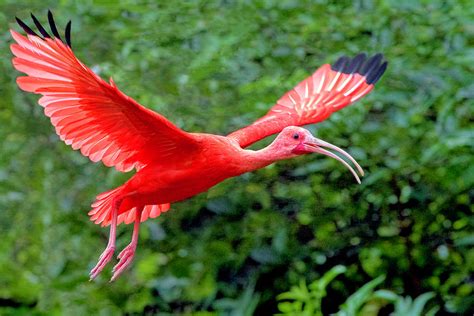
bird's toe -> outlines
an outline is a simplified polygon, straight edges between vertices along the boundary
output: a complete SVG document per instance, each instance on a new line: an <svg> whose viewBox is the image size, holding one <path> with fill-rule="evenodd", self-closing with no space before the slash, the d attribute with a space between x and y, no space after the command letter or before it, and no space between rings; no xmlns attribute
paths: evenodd
<svg viewBox="0 0 474 316"><path fill-rule="evenodd" d="M112 258L115 250L115 247L107 247L104 251L99 258L99 260L95 267L91 270L89 275L91 280L95 279L101 272L103 269Z"/></svg>
<svg viewBox="0 0 474 316"><path fill-rule="evenodd" d="M113 271L112 269L113 275L110 281L112 282L112 281L116 280L125 269L128 268L133 260L135 252L135 248L133 247L129 247L127 246L118 256L120 260L118 264L114 266Z"/></svg>

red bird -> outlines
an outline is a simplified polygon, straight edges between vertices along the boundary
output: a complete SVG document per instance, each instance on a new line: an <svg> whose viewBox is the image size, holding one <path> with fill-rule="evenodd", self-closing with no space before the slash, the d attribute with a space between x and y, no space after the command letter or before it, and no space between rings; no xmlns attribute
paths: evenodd
<svg viewBox="0 0 474 316"><path fill-rule="evenodd" d="M48 11L51 36L32 14L33 21L39 32L40 36L16 17L17 21L27 34L23 36L11 29L14 42L11 46L14 67L27 75L17 79L17 84L22 90L43 95L38 101L54 126L60 138L94 162L101 161L107 166L125 172L135 169L136 173L122 186L98 195L89 214L92 221L103 226L110 226L110 237L106 248L90 273L90 279L96 278L115 253L116 225L134 223L132 240L118 256L119 262L113 269L112 281L116 279L132 261L137 245L140 222L156 217L169 210L170 204L186 199L204 191L226 179L264 167L277 161L309 153L320 153L336 159L345 165L360 183L358 175L346 161L324 148L338 152L353 163L362 176L364 172L354 159L342 149L314 137L309 131L298 126L316 123L328 118L331 114L356 101L371 91L388 66L380 53L368 58L362 53L351 59L342 56L332 65L326 64L279 99L267 114L250 125L226 136L185 132L161 115L144 107L120 91L112 80L108 83L77 59L71 48L70 34L71 22L66 25L64 41L59 34L52 15ZM260 150L246 150L247 146L275 133L280 133L269 146Z"/></svg>

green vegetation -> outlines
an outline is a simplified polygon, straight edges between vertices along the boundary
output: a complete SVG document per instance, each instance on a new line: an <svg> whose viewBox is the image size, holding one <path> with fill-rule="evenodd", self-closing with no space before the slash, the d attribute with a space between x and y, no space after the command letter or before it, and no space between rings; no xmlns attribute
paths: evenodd
<svg viewBox="0 0 474 316"><path fill-rule="evenodd" d="M380 276L375 279L365 284L348 298L340 307L339 312L335 313L336 316L365 315L378 315L378 312L388 303L394 304L393 316L410 316L435 315L439 308L435 306L426 313L422 314L424 308L427 301L434 297L434 293L430 292L422 294L414 300L410 297L402 297L389 290L379 290L374 293L374 289L385 280L385 276ZM300 282L299 286L294 286L287 292L283 293L278 296L278 300L291 300L280 303L278 307L281 313L280 316L322 316L322 300L327 294L326 289L331 281L339 275L347 271L345 266L339 265L334 267L319 279L315 280L308 287L303 279Z"/></svg>
<svg viewBox="0 0 474 316"><path fill-rule="evenodd" d="M326 271L343 264L346 272L312 292L313 313L327 314L380 306L379 314L437 311L441 314L471 315L474 308L474 191L474 82L474 7L470 1L381 0L333 1L129 1L22 1L4 0L0 2L0 55L0 315L115 315L119 314L268 315L283 312L279 295L300 284L320 284ZM391 64L372 94L322 123L309 127L318 137L348 150L361 163L367 174L358 186L348 171L335 160L315 155L289 160L222 183L206 193L172 206L172 211L143 225L135 264L116 282L109 284L110 266L96 282L88 282L88 274L106 243L107 230L92 224L86 214L96 194L122 184L129 176L90 162L61 142L33 96L17 89L8 46L12 41L7 28L16 28L14 16L26 19L32 11L44 21L48 7L52 9L60 26L73 19L72 43L78 57L106 78L112 76L121 89L143 104L161 113L186 130L225 134L246 125L265 113L275 100L322 64L347 54L383 52ZM119 248L127 244L131 234L130 226L119 226ZM362 287L372 280L378 280L373 288Z"/></svg>

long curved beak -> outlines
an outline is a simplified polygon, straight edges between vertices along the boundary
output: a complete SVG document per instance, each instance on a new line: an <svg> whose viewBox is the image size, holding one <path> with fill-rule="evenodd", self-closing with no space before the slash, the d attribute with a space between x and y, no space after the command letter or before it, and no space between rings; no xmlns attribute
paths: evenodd
<svg viewBox="0 0 474 316"><path fill-rule="evenodd" d="M331 157L337 160L342 163L345 167L349 169L356 179L359 184L361 183L359 176L356 172L347 162L337 155L320 147L325 147L337 152L349 160L355 165L361 176L364 176L364 172L360 166L354 158L342 149L336 146L324 141L314 137L310 139L305 141L304 144L307 150L311 152L320 153L327 156Z"/></svg>

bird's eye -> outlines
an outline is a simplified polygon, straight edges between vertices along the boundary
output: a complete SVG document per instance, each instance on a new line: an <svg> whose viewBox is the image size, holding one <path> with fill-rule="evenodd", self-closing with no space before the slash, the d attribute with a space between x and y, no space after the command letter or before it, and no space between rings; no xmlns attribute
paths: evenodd
<svg viewBox="0 0 474 316"><path fill-rule="evenodd" d="M299 140L299 135L300 134L296 133L293 135L293 139L297 140L298 138Z"/></svg>

